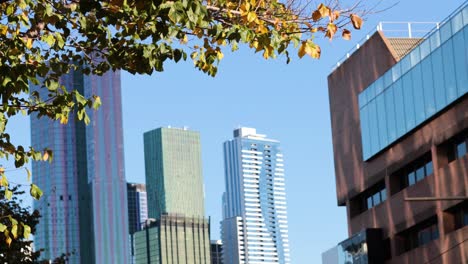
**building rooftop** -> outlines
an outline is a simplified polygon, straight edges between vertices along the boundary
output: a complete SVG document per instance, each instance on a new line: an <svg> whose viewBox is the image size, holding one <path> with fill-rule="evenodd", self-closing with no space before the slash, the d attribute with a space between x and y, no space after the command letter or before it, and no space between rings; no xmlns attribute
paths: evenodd
<svg viewBox="0 0 468 264"><path fill-rule="evenodd" d="M336 69L367 41L377 31L382 33L389 41L389 43L395 52L396 59L399 60L407 54L433 31L440 27L440 23L436 22L381 22L367 34L365 37L360 40L342 57L338 60L336 64L332 66L332 71Z"/></svg>
<svg viewBox="0 0 468 264"><path fill-rule="evenodd" d="M389 42L396 54L394 54L398 57L396 58L398 61L404 57L407 54L423 40L423 38L387 38Z"/></svg>

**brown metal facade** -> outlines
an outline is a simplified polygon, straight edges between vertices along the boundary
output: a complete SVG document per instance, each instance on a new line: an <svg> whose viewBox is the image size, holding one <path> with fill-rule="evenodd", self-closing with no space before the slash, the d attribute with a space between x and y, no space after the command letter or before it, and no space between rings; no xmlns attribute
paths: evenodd
<svg viewBox="0 0 468 264"><path fill-rule="evenodd" d="M381 32L376 32L340 66L331 73L328 77L337 193L338 205L347 207L349 236L367 228L381 228L386 249L386 263L412 264L425 263L468 264L468 226L458 228L451 209L462 206L460 201L404 202L405 197L433 196L437 197L468 196L468 155L450 161L446 151L455 136L468 135L468 96L463 96L445 109L368 160L363 160L358 94L392 67L400 58L390 42ZM433 173L411 186L401 189L398 177L401 170L425 155L432 158ZM429 221L437 221L438 238L409 250L407 248L408 233L416 227L420 227ZM363 195L379 183L385 184L387 196L385 201L367 210L361 210Z"/></svg>

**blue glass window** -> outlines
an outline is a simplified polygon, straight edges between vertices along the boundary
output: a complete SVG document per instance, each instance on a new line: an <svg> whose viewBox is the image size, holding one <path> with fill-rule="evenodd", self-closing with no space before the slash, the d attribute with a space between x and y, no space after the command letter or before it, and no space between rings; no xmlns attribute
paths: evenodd
<svg viewBox="0 0 468 264"><path fill-rule="evenodd" d="M429 38L431 46L431 51L433 51L437 49L440 45L440 35L439 31L437 31L433 33Z"/></svg>
<svg viewBox="0 0 468 264"><path fill-rule="evenodd" d="M368 103L369 123L370 142L371 148L371 153L376 153L380 150L379 137L378 125L377 108L375 99Z"/></svg>
<svg viewBox="0 0 468 264"><path fill-rule="evenodd" d="M430 41L431 40L428 39L424 40L420 46L421 56L421 60L423 59L428 55L429 55L431 51L430 46Z"/></svg>
<svg viewBox="0 0 468 264"><path fill-rule="evenodd" d="M369 123L368 106L365 107L360 110L360 115L361 129L362 137L363 155L366 157L370 156L371 152L369 138L370 140L369 127Z"/></svg>
<svg viewBox="0 0 468 264"><path fill-rule="evenodd" d="M414 98L412 86L412 82L411 75L407 74L402 77L403 83L402 81L404 101L406 122L406 132L408 131L415 126L415 117Z"/></svg>
<svg viewBox="0 0 468 264"><path fill-rule="evenodd" d="M414 97L415 115L416 120L416 124L418 124L424 121L426 117L425 115L424 96L424 89L422 81L422 79L421 64L418 64L412 69L411 74L413 82Z"/></svg>
<svg viewBox="0 0 468 264"><path fill-rule="evenodd" d="M468 90L468 60L467 62L468 55L465 49L466 49L467 41L465 41L463 31L459 31L453 38L453 48L459 52L460 55L454 56L455 72L457 79L457 84L458 96L465 94Z"/></svg>
<svg viewBox="0 0 468 264"><path fill-rule="evenodd" d="M403 98L403 92L401 82L400 80L395 83L393 87L394 91L395 109L396 119L395 117L396 123L396 127L397 137L401 136L406 132L405 113Z"/></svg>
<svg viewBox="0 0 468 264"><path fill-rule="evenodd" d="M368 159L422 123L452 102L468 93L468 44L468 7L453 16L419 45L367 88L359 94L359 104L361 116L361 128L364 160Z"/></svg>
<svg viewBox="0 0 468 264"><path fill-rule="evenodd" d="M451 36L452 34L451 25L450 21L448 21L444 24L443 24L440 30L441 39L441 43L443 43L448 40Z"/></svg>
<svg viewBox="0 0 468 264"><path fill-rule="evenodd" d="M410 53L411 63L411 67L412 67L419 63L421 58L420 57L420 49L419 47L415 47Z"/></svg>
<svg viewBox="0 0 468 264"><path fill-rule="evenodd" d="M410 56L406 56L400 61L401 67L401 74L404 75L411 67L411 65Z"/></svg>
<svg viewBox="0 0 468 264"><path fill-rule="evenodd" d="M459 13L453 17L452 22L452 35L453 35L459 31L459 30L463 28L463 15L461 11L460 13Z"/></svg>
<svg viewBox="0 0 468 264"><path fill-rule="evenodd" d="M384 93L386 111L385 109L387 124L388 136L388 140L391 142L395 140L397 138L396 127L395 112L394 93L393 89L386 89Z"/></svg>
<svg viewBox="0 0 468 264"><path fill-rule="evenodd" d="M400 63L398 63L394 65L391 70L392 72L392 78L394 82L398 80L400 78L401 74L401 68Z"/></svg>
<svg viewBox="0 0 468 264"><path fill-rule="evenodd" d="M454 59L453 50L452 39L451 39L442 45L442 53L444 73L445 88L446 92L447 103L454 101L457 97L456 80L454 64Z"/></svg>
<svg viewBox="0 0 468 264"><path fill-rule="evenodd" d="M379 137L380 148L384 148L388 144L387 127L386 114L385 99L384 94L382 94L377 97L376 96L377 115L378 119Z"/></svg>
<svg viewBox="0 0 468 264"><path fill-rule="evenodd" d="M423 60L421 64L422 70L422 75L424 94L425 115L428 117L435 113L436 109L435 105L434 90L434 86L432 70L431 58L429 57L424 60Z"/></svg>
<svg viewBox="0 0 468 264"><path fill-rule="evenodd" d="M444 79L442 63L443 63L442 58L442 54L440 49L435 50L431 55L432 62L433 76L435 94L436 110L438 111L442 109L446 104L445 88L444 83Z"/></svg>

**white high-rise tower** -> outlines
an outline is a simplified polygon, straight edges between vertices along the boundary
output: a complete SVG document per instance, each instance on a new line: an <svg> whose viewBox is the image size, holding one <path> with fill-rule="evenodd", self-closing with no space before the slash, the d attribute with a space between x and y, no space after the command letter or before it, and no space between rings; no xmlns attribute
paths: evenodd
<svg viewBox="0 0 468 264"><path fill-rule="evenodd" d="M283 155L278 141L269 139L264 135L257 134L254 128L239 128L234 131L234 139L224 143L225 180L226 190L223 196L223 219L222 224L223 256L223 264L235 264L239 263L254 264L279 263L283 264L290 263L288 231L287 211L283 162Z"/></svg>

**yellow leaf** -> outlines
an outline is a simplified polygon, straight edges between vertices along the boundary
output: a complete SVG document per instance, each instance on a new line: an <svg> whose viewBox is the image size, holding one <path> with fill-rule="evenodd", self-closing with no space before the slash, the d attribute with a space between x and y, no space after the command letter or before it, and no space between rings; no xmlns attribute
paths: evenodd
<svg viewBox="0 0 468 264"><path fill-rule="evenodd" d="M320 13L322 18L323 17L330 16L331 12L330 8L324 5L325 4L320 4L317 9Z"/></svg>
<svg viewBox="0 0 468 264"><path fill-rule="evenodd" d="M10 236L6 236L5 242L8 244L9 247L12 241L11 237Z"/></svg>
<svg viewBox="0 0 468 264"><path fill-rule="evenodd" d="M0 174L3 174L5 172L5 168L4 167L0 167Z"/></svg>
<svg viewBox="0 0 468 264"><path fill-rule="evenodd" d="M308 42L307 44L306 42L305 51L306 53L313 58L318 59L320 58L321 52L320 46L317 45L310 42Z"/></svg>
<svg viewBox="0 0 468 264"><path fill-rule="evenodd" d="M352 39L351 38L351 32L349 30L345 29L344 29L342 33L342 35L343 39L348 40Z"/></svg>
<svg viewBox="0 0 468 264"><path fill-rule="evenodd" d="M180 41L181 44L186 44L188 42L188 38L187 35L184 35L184 36Z"/></svg>
<svg viewBox="0 0 468 264"><path fill-rule="evenodd" d="M257 17L256 13L252 11L253 12L248 12L247 15L247 20L248 22L252 22L256 20L257 18Z"/></svg>
<svg viewBox="0 0 468 264"><path fill-rule="evenodd" d="M335 20L339 18L340 14L340 12L336 10L332 12L331 16L332 20Z"/></svg>
<svg viewBox="0 0 468 264"><path fill-rule="evenodd" d="M217 51L217 56L218 60L222 60L224 56L224 55L221 51Z"/></svg>
<svg viewBox="0 0 468 264"><path fill-rule="evenodd" d="M29 169L25 167L25 169L27 173L27 178L29 182L31 179L31 173Z"/></svg>
<svg viewBox="0 0 468 264"><path fill-rule="evenodd" d="M68 119L67 116L63 115L60 120L60 123L63 124L67 124L68 123Z"/></svg>
<svg viewBox="0 0 468 264"><path fill-rule="evenodd" d="M32 48L33 40L34 39L28 38L26 42L26 46L29 50L30 49Z"/></svg>
<svg viewBox="0 0 468 264"><path fill-rule="evenodd" d="M327 37L331 39L332 39L335 34L337 30L337 26L335 24L331 23L330 22L327 26L327 31L325 35Z"/></svg>
<svg viewBox="0 0 468 264"><path fill-rule="evenodd" d="M43 155L43 161L47 161L49 157L49 154L46 150Z"/></svg>
<svg viewBox="0 0 468 264"><path fill-rule="evenodd" d="M0 25L0 34L2 35L6 35L8 30L8 26L4 25Z"/></svg>
<svg viewBox="0 0 468 264"><path fill-rule="evenodd" d="M363 22L361 18L357 15L353 14L351 14L350 18L354 28L356 29L360 29L362 26Z"/></svg>
<svg viewBox="0 0 468 264"><path fill-rule="evenodd" d="M304 41L304 43L303 41L298 51L298 55L300 59L301 58L306 54L306 50L307 42Z"/></svg>

